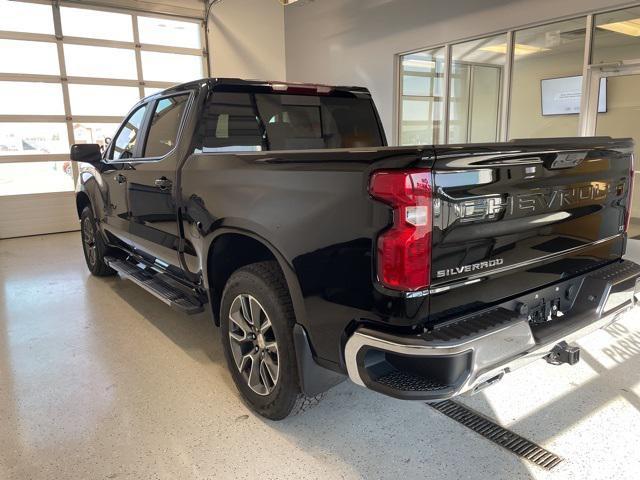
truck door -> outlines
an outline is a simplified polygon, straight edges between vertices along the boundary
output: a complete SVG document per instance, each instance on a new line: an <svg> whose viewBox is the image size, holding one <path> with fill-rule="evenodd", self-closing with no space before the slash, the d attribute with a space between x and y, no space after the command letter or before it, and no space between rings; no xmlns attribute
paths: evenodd
<svg viewBox="0 0 640 480"><path fill-rule="evenodd" d="M147 133L140 148L140 157L131 163L131 169L128 174L129 224L129 237L136 251L165 266L180 266L178 251L180 233L177 215L176 198L176 173L178 162L176 151L180 128L190 96L189 92L174 93L151 100L149 105L150 111L145 129Z"/></svg>
<svg viewBox="0 0 640 480"><path fill-rule="evenodd" d="M103 225L108 232L122 242L129 243L129 208L127 191L128 185L128 177L132 170L131 163L135 159L138 149L140 136L145 119L148 105L144 104L132 111L120 127L110 146L107 155L107 161L110 168L104 172L102 177L106 185L105 214Z"/></svg>

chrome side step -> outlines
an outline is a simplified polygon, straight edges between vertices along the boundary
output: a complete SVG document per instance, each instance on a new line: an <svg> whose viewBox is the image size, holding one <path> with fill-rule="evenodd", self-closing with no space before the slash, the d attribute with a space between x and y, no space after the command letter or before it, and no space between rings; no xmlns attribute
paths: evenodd
<svg viewBox="0 0 640 480"><path fill-rule="evenodd" d="M122 277L130 280L146 290L168 305L187 314L194 314L202 312L204 309L205 299L195 293L190 293L178 287L175 283L168 279L163 278L162 274L140 264L136 264L130 261L108 256L104 259L108 265L119 273Z"/></svg>

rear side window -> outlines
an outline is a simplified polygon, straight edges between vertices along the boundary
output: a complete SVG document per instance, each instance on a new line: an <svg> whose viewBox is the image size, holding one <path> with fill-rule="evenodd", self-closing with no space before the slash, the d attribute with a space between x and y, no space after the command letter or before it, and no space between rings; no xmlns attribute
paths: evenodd
<svg viewBox="0 0 640 480"><path fill-rule="evenodd" d="M132 158L135 152L135 148L140 135L140 129L145 116L147 105L145 104L132 113L123 124L121 129L113 141L114 146L111 152L110 159L117 160L122 160Z"/></svg>
<svg viewBox="0 0 640 480"><path fill-rule="evenodd" d="M178 95L160 99L156 104L146 141L144 157L157 157L164 156L173 149L176 143L180 124L189 97L186 93L185 95Z"/></svg>
<svg viewBox="0 0 640 480"><path fill-rule="evenodd" d="M382 139L372 101L366 98L275 94L255 94L256 101L260 115L265 125L270 150L285 150L375 147L382 146Z"/></svg>
<svg viewBox="0 0 640 480"><path fill-rule="evenodd" d="M198 131L196 149L202 153L250 151L261 151L263 147L263 137L257 114L257 110L251 95L247 93L235 93L217 92L210 97L205 106Z"/></svg>

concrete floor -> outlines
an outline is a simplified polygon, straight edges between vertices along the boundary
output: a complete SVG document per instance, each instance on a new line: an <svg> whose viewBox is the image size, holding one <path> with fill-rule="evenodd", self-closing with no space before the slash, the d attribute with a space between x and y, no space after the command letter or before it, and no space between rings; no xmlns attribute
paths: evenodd
<svg viewBox="0 0 640 480"><path fill-rule="evenodd" d="M78 232L0 241L0 479L207 479L211 478L306 479L399 479L519 479L523 478L550 479L640 479L640 316L634 311L615 329L597 332L582 341L583 359L579 365L554 367L541 361L507 376L502 382L464 402L567 459L551 473L528 464L422 404L389 399L346 382L330 391L321 405L304 414L275 424L252 415L239 399L223 363L218 334L206 315L191 317L177 313L131 283L118 278L102 279L92 278L85 269ZM629 254L640 261L640 241L632 243Z"/></svg>

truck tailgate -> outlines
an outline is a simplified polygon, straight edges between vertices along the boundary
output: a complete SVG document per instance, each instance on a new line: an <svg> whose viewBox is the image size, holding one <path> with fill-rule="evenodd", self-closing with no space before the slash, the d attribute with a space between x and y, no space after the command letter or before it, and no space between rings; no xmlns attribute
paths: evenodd
<svg viewBox="0 0 640 480"><path fill-rule="evenodd" d="M622 256L626 239L624 229L628 205L627 195L631 184L632 141L606 138L514 141L510 143L453 147L436 147L436 160L433 166L434 189L431 284L431 315L434 320L488 305L603 265Z"/></svg>

